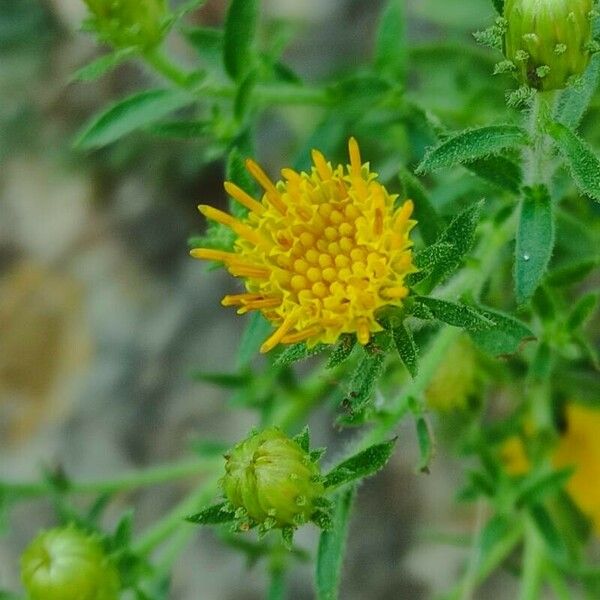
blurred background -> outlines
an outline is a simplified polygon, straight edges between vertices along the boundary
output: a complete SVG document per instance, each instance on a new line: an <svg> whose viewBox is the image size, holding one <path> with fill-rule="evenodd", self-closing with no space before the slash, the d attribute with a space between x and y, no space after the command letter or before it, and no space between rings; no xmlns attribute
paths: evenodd
<svg viewBox="0 0 600 600"><path fill-rule="evenodd" d="M102 52L93 38L79 31L86 10L81 0L0 0L0 478L28 481L39 478L41 468L61 468L74 479L101 478L188 455L190 440L201 438L234 441L245 435L254 420L253 413L226 408L227 393L189 377L194 370L225 371L234 369L234 354L246 320L220 307L220 299L233 285L224 271L209 271L188 256L186 239L205 227L195 205L222 202L223 150L210 143L163 140L143 134L131 135L102 151L87 153L73 150L72 139L88 118L111 101L151 84L154 76L132 61L92 83L71 83L72 73ZM358 519L352 524L342 597L349 600L426 599L451 586L469 549L446 546L433 531L462 532L470 530L476 516L451 502L461 472L450 458L438 454L429 476L416 473L418 451L410 425L391 466L360 489ZM504 110L503 86L488 78L495 60L451 56L454 41L476 49L470 32L488 26L494 14L490 0L413 0L409 5L408 35L417 50L411 56L411 93L446 123L460 125L479 123ZM265 19L290 21L296 34L284 57L302 77L313 83L368 60L382 2L351 0L264 0ZM201 530L174 570L173 600L249 600L263 598L264 569L246 570L241 558L218 541L213 532ZM272 172L289 163L309 135L316 116L282 109L265 114L258 129L258 158ZM49 503L33 501L11 508L0 545L0 587L18 590L18 555L39 528L54 524ZM136 507L136 528L143 529L170 508L187 488L186 481L119 496L107 516L108 521L129 504ZM187 19L198 24L219 26L226 10L226 0L211 0ZM495 578L480 593L480 598L513 598L512 580ZM310 576L299 566L293 574L293 599L312 599ZM425 72L418 66L432 39L448 43L445 60L429 61ZM328 418L313 422L315 445L326 445L333 435ZM175 37L168 50L183 65L192 60L191 50ZM299 542L313 548L316 532L305 527Z"/></svg>

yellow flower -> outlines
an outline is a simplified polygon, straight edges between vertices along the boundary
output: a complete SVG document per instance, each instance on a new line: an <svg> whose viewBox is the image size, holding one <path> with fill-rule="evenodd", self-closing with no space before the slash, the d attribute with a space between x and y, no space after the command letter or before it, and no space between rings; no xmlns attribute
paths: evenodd
<svg viewBox="0 0 600 600"><path fill-rule="evenodd" d="M575 471L567 483L567 490L582 512L588 516L593 522L596 531L600 536L600 410L591 408L580 404L570 404L566 410L566 430L559 442L553 457L554 464L557 468L571 466L575 467Z"/></svg>
<svg viewBox="0 0 600 600"><path fill-rule="evenodd" d="M505 440L500 450L500 456L506 472L512 476L520 476L525 475L531 470L531 464L524 447L522 438L518 435L514 435Z"/></svg>
<svg viewBox="0 0 600 600"><path fill-rule="evenodd" d="M311 346L318 343L333 344L342 333L355 333L361 344L367 344L372 334L382 329L376 319L377 310L386 305L401 306L409 291L404 283L405 276L414 271L409 233L416 222L410 219L413 208L411 200L395 209L396 194L391 196L361 160L358 143L352 137L349 142L350 165L333 167L318 150L312 152L313 166L310 173L300 173L288 168L282 170L283 181L273 183L257 163L246 160L246 168L266 192L259 202L231 182L224 183L227 193L249 210L248 216L240 220L210 206L202 205L198 208L206 217L229 227L237 236L232 253L200 247L191 251L192 257L223 262L230 274L244 279L247 293L224 296L223 306L239 306L238 314L258 309L277 329L262 345L261 352L267 352L280 343L288 344L306 341Z"/></svg>

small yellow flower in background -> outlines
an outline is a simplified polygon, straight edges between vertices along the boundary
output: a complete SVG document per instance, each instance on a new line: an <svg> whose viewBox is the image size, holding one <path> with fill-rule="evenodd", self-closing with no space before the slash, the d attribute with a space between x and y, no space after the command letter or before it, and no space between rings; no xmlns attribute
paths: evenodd
<svg viewBox="0 0 600 600"><path fill-rule="evenodd" d="M500 451L500 455L506 472L512 476L519 476L526 475L531 468L530 460L526 454L522 439L519 435L514 435L505 440Z"/></svg>
<svg viewBox="0 0 600 600"><path fill-rule="evenodd" d="M247 293L224 296L223 306L239 306L238 314L258 309L277 329L262 345L261 352L267 352L280 343L288 344L306 341L311 346L319 343L334 344L342 333L356 334L361 345L368 343L372 334L382 329L376 319L377 310L386 305L400 306L408 291L403 279L414 270L409 232L416 222L410 218L414 206L410 200L395 209L396 195L392 195L376 180L377 174L370 171L368 163L362 163L357 142L353 137L349 142L350 165L333 167L318 150L312 152L313 165L310 174L282 168L283 181L273 183L257 163L251 160L246 161L247 169L265 191L259 202L231 182L224 183L227 193L250 211L243 221L210 206L202 205L198 208L206 217L231 228L237 236L232 253L202 247L192 250L191 255L196 258L222 262L231 274L244 279Z"/></svg>
<svg viewBox="0 0 600 600"><path fill-rule="evenodd" d="M597 534L600 535L600 410L579 404L569 404L566 409L566 429L559 442L553 457L553 462L556 467L575 466L575 471L567 483L567 490L581 511L592 520Z"/></svg>

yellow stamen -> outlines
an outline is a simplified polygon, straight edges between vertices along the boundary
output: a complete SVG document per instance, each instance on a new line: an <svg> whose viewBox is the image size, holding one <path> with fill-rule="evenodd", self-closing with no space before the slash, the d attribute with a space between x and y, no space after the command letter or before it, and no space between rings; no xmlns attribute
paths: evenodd
<svg viewBox="0 0 600 600"><path fill-rule="evenodd" d="M282 338L281 342L285 344L294 344L305 340L311 337L318 335L323 329L319 326L313 326L295 333L289 334Z"/></svg>
<svg viewBox="0 0 600 600"><path fill-rule="evenodd" d="M393 286L395 287L385 288L381 290L381 296L387 299L401 299L405 298L408 294L408 288L401 286Z"/></svg>
<svg viewBox="0 0 600 600"><path fill-rule="evenodd" d="M368 320L364 318L360 318L357 323L357 338L360 344L365 345L369 342L370 338L370 333Z"/></svg>
<svg viewBox="0 0 600 600"><path fill-rule="evenodd" d="M199 205L198 208L201 213L208 218L224 225L232 229L235 233L254 244L260 246L264 246L265 242L257 232L249 226L242 223L230 215L220 210L208 205Z"/></svg>
<svg viewBox="0 0 600 600"><path fill-rule="evenodd" d="M281 214L285 214L287 210L286 206L282 201L278 192L274 184L260 166L251 159L246 159L246 168L254 178L264 189L269 200Z"/></svg>
<svg viewBox="0 0 600 600"><path fill-rule="evenodd" d="M193 258L216 261L227 263L234 261L239 261L239 256L233 253L207 248L195 248L190 251L190 254Z"/></svg>
<svg viewBox="0 0 600 600"><path fill-rule="evenodd" d="M244 304L249 301L258 300L264 297L260 294L252 294L246 293L244 294L232 295L228 295L224 296L221 302L222 306L234 306Z"/></svg>
<svg viewBox="0 0 600 600"><path fill-rule="evenodd" d="M357 142L355 138L351 137L349 141L349 148L350 162L352 173L360 176L361 172L362 165L359 147Z"/></svg>

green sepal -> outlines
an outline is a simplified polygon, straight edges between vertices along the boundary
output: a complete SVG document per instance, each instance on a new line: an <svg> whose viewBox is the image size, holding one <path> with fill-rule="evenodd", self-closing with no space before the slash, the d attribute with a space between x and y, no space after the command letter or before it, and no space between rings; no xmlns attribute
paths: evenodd
<svg viewBox="0 0 600 600"><path fill-rule="evenodd" d="M412 377L416 377L418 373L418 349L416 345L411 330L402 323L393 329L392 332L395 346L403 363Z"/></svg>
<svg viewBox="0 0 600 600"><path fill-rule="evenodd" d="M202 525L212 525L230 522L237 520L238 516L233 508L226 501L209 507L196 514L186 517L185 520L191 523Z"/></svg>
<svg viewBox="0 0 600 600"><path fill-rule="evenodd" d="M326 365L326 369L331 369L337 367L349 358L356 345L356 336L352 334L343 334L340 338L337 344L333 349L330 354Z"/></svg>
<svg viewBox="0 0 600 600"><path fill-rule="evenodd" d="M298 434L292 438L294 442L296 442L302 449L305 453L310 453L310 432L307 424L302 431Z"/></svg>
<svg viewBox="0 0 600 600"><path fill-rule="evenodd" d="M285 527L281 528L281 536L283 543L287 550L292 550L293 546L294 528L290 526Z"/></svg>
<svg viewBox="0 0 600 600"><path fill-rule="evenodd" d="M508 124L504 125L495 125L463 131L445 140L437 146L428 150L422 161L416 170L416 174L422 174L458 164L470 163L474 161L502 151L508 148L518 147L529 143L529 137L526 131L515 125Z"/></svg>
<svg viewBox="0 0 600 600"><path fill-rule="evenodd" d="M277 357L275 361L275 365L280 366L286 366L294 363L298 361L306 359L321 353L327 349L327 345L323 344L317 344L310 349L305 342L301 342L286 347Z"/></svg>
<svg viewBox="0 0 600 600"><path fill-rule="evenodd" d="M315 511L311 517L311 521L321 529L324 530L330 530L333 526L333 522L331 512L327 510L322 510L320 509Z"/></svg>
<svg viewBox="0 0 600 600"><path fill-rule="evenodd" d="M324 484L326 488L338 487L355 480L364 478L373 475L383 468L391 456L397 437L386 442L374 445L367 449L362 451L338 464L326 475Z"/></svg>

